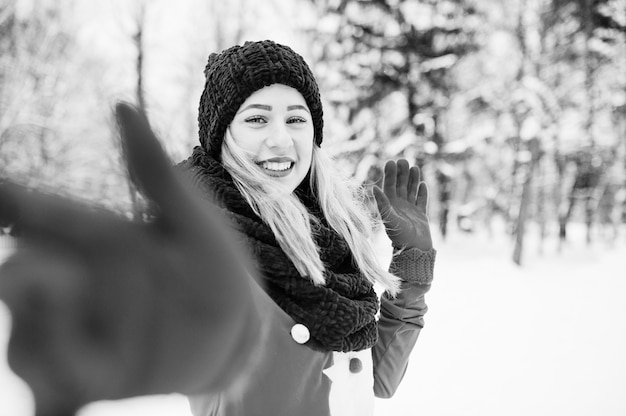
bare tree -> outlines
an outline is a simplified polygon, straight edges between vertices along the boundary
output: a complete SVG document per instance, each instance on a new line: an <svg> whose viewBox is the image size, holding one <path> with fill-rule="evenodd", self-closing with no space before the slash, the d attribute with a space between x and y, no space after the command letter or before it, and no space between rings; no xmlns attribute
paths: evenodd
<svg viewBox="0 0 626 416"><path fill-rule="evenodd" d="M69 90L65 79L69 67L65 64L73 48L71 35L68 31L63 12L64 3L44 2L31 10L27 17L17 15L16 1L11 1L0 10L1 55L0 67L0 175L9 175L15 179L28 184L38 183L59 184L59 173L66 169L69 163L71 140L63 135L62 122L64 110L64 99Z"/></svg>

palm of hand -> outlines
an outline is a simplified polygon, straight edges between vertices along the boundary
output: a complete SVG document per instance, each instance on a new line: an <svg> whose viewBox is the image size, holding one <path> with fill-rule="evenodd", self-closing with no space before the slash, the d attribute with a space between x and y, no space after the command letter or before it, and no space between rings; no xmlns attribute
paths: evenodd
<svg viewBox="0 0 626 416"><path fill-rule="evenodd" d="M386 228L387 234L391 240L394 247L401 248L416 248L426 252L432 248L432 239L426 210L428 199L428 190L426 184L420 181L420 172L417 166L409 168L409 164L406 160L402 159L397 162L389 161L385 166L383 182L383 189L375 186L374 193L381 216Z"/></svg>

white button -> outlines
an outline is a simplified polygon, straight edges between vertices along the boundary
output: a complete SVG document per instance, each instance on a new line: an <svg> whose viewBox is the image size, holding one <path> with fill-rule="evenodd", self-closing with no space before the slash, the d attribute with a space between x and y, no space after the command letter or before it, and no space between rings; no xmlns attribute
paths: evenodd
<svg viewBox="0 0 626 416"><path fill-rule="evenodd" d="M303 344L307 342L310 338L310 333L308 329L305 325L299 324L295 324L291 329L291 335L294 341L300 344Z"/></svg>

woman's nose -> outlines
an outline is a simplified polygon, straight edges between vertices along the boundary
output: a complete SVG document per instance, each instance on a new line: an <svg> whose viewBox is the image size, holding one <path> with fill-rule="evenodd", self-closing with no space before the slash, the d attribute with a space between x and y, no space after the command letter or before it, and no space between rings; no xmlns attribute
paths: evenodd
<svg viewBox="0 0 626 416"><path fill-rule="evenodd" d="M292 138L290 133L288 130L286 125L277 123L271 130L270 134L266 140L268 147L273 148L284 148L292 146Z"/></svg>

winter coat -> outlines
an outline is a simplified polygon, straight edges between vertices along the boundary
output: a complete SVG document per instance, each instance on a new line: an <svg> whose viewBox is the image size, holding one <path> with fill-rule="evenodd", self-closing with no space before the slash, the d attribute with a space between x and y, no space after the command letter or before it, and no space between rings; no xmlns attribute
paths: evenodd
<svg viewBox="0 0 626 416"><path fill-rule="evenodd" d="M252 281L254 301L265 315L266 335L259 342L258 354L251 369L227 391L217 394L200 394L189 397L191 409L194 416L357 416L373 415L374 397L389 398L394 394L407 368L409 357L424 323L423 316L428 310L423 297L430 287L435 254L435 249L425 253L413 248L394 256L389 269L403 280L402 289L395 299L383 293L378 324L378 340L373 348L357 352L333 352L317 351L303 344L306 339L306 328L296 322L275 304L262 288Z"/></svg>

